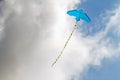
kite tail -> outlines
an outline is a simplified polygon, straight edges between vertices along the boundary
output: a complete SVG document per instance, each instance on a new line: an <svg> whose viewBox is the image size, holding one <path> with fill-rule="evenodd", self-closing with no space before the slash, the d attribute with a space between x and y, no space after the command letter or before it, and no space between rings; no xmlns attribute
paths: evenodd
<svg viewBox="0 0 120 80"><path fill-rule="evenodd" d="M73 29L66 42L62 50L54 62L53 61L52 67L55 65L63 53L63 52L67 45L73 34L73 33L77 27L77 20L76 22Z"/></svg>

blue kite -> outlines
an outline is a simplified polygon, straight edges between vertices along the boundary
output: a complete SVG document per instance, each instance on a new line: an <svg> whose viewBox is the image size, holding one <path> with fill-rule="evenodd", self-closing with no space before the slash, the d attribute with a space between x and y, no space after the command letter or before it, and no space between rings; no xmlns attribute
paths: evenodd
<svg viewBox="0 0 120 80"><path fill-rule="evenodd" d="M65 44L63 48L58 56L54 62L53 61L52 67L56 64L58 60L61 56L63 53L63 52L67 45L70 39L73 34L73 33L77 27L78 20L79 22L81 18L83 20L85 20L83 21L90 22L91 21L89 17L87 15L83 10L70 10L66 13L69 14L67 15L74 16L76 20L76 23L72 31Z"/></svg>
<svg viewBox="0 0 120 80"><path fill-rule="evenodd" d="M80 19L82 19L86 21L86 22L90 22L91 21L89 17L87 15L83 10L69 10L67 13L68 15L73 16L75 17L76 21L80 21Z"/></svg>

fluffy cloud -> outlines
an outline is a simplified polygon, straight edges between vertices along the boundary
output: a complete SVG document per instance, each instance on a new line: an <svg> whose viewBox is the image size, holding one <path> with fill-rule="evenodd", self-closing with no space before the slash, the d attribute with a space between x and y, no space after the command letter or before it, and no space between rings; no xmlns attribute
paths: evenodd
<svg viewBox="0 0 120 80"><path fill-rule="evenodd" d="M75 4L80 2L76 0L68 1L52 0L54 1L44 0L45 1L39 0L5 0L0 2L0 36L1 34L0 41L0 79L3 80L53 80L61 80L62 76L64 78L61 72L56 70L54 74L54 68L52 71L51 65L57 55L59 47L63 45L63 41L66 38L62 39L67 29L69 33L69 29L65 26L68 26L66 19L66 12L68 8L73 8Z"/></svg>

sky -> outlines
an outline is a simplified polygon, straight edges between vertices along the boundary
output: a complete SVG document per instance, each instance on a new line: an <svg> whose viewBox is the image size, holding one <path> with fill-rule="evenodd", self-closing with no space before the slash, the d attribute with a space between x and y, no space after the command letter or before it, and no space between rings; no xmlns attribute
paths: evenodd
<svg viewBox="0 0 120 80"><path fill-rule="evenodd" d="M120 80L120 68L119 70L120 64L120 30L120 4L120 0L104 0L104 2L101 0L0 0L0 80ZM78 23L78 27L74 33L63 54L55 66L51 68L51 65L58 55L74 26L75 22L74 16L73 18L65 13L69 10L73 10L74 9L83 9L91 19L91 23L87 23L82 20Z"/></svg>
<svg viewBox="0 0 120 80"><path fill-rule="evenodd" d="M107 9L108 10L114 10L119 4L119 0L105 0L104 2L100 0L94 1L96 0L91 1L93 0L88 0L90 1L86 1L81 4L80 4L78 8L80 9L81 8L85 9L89 14L92 20L93 20L91 24L90 24L92 27L92 31L88 31L90 30L89 25L88 23L87 28L88 29L82 29L83 27L79 27L81 28L84 35L85 34L87 36L92 36L98 33L103 30L103 32L106 28L107 27L105 23L102 24L102 19L100 18L102 14L104 18L105 17L104 15L108 16L106 14ZM83 80L115 80L113 79L118 80L120 79L119 74L120 74L119 70L120 72L119 66L120 68L120 60L119 58L116 58L112 59L105 59L102 61L102 65L99 67L90 66L89 68L83 76ZM110 30L106 36L107 37L109 37L113 43L114 46L118 47L119 39L120 37L117 35L113 33L114 29L112 30ZM97 23L96 19L99 19L99 23L98 24L101 26L95 26L93 25L97 25L92 23ZM109 20L108 18L107 22ZM115 14L110 14L113 15ZM118 26L120 26L119 24ZM116 25L115 27L117 27ZM98 27L100 28L97 28Z"/></svg>

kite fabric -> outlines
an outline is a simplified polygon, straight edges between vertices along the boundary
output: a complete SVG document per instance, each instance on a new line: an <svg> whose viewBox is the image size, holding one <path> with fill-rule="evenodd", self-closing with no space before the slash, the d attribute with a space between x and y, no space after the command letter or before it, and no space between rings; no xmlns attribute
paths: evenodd
<svg viewBox="0 0 120 80"><path fill-rule="evenodd" d="M90 22L90 18L88 17L86 13L83 12L83 10L70 10L66 13L71 16L75 16L76 23L75 24L73 29L66 42L62 50L54 62L53 61L52 67L55 65L63 53L63 52L66 47L74 32L77 27L78 20L79 22L81 18L82 19L87 22Z"/></svg>
<svg viewBox="0 0 120 80"><path fill-rule="evenodd" d="M71 10L67 12L68 15L73 16L75 17L76 21L80 21L80 19L82 19L86 21L86 22L90 22L90 19L85 12L82 11L84 10Z"/></svg>

